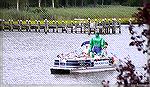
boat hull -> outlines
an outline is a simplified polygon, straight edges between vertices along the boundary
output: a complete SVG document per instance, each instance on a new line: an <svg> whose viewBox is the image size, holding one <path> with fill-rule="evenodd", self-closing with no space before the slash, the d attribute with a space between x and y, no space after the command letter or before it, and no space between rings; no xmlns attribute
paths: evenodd
<svg viewBox="0 0 150 87"><path fill-rule="evenodd" d="M66 69L62 68L63 69L57 68L51 68L50 70L52 75L53 74L70 74L71 70L70 69Z"/></svg>
<svg viewBox="0 0 150 87"><path fill-rule="evenodd" d="M55 66L51 67L50 72L51 70L51 74L66 74L75 73L79 73L94 72L102 71L111 70L115 70L114 65L113 67L112 59L98 59L100 60L96 59L93 60L89 59L84 60L80 59L79 60L77 59L66 60L64 61L65 60L60 60L56 59L54 63L54 65Z"/></svg>
<svg viewBox="0 0 150 87"><path fill-rule="evenodd" d="M111 66L104 66L106 67L102 66L104 67L90 67L82 68L84 67L78 68L68 68L60 67L62 68L58 67L54 67L49 70L51 70L51 74L64 74L77 73L88 73L95 72L108 71L112 71L116 70L115 67Z"/></svg>

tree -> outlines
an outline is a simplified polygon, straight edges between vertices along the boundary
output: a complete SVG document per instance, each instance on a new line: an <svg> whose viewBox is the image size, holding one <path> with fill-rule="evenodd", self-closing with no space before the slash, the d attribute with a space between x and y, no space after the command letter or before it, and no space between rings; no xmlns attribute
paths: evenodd
<svg viewBox="0 0 150 87"><path fill-rule="evenodd" d="M66 0L65 3L66 3L66 7L70 6L68 4L68 0Z"/></svg>
<svg viewBox="0 0 150 87"><path fill-rule="evenodd" d="M17 0L17 11L19 11L19 0Z"/></svg>
<svg viewBox="0 0 150 87"><path fill-rule="evenodd" d="M45 5L43 6L47 7L47 0L44 0Z"/></svg>
<svg viewBox="0 0 150 87"><path fill-rule="evenodd" d="M17 11L21 10L20 9L21 6L22 10L26 5L28 1L29 0L16 0L17 4L16 2Z"/></svg>
<svg viewBox="0 0 150 87"><path fill-rule="evenodd" d="M146 24L148 26L146 30L145 28L141 34L146 37L148 41L147 42L147 51L143 51L144 54L146 52L148 56L147 65L146 70L147 68L147 72L149 75L148 79L149 77L149 83L150 81L150 56L149 58L150 54L150 2L143 5L145 6L142 8L138 8L138 14L137 12L134 16L140 27L141 26L144 24ZM144 50L146 50L142 48L143 43L145 43L145 41L141 41L135 40L135 37L130 38L134 40L135 41L133 41L128 45L132 46L136 45L137 46L139 51ZM135 32L132 30L132 25L131 27L130 25L129 30L132 35L134 35Z"/></svg>
<svg viewBox="0 0 150 87"><path fill-rule="evenodd" d="M54 0L52 0L52 7L54 8L55 7Z"/></svg>
<svg viewBox="0 0 150 87"><path fill-rule="evenodd" d="M12 3L8 0L1 0L0 4L0 8L9 8L11 4ZM15 2L16 4L16 1Z"/></svg>
<svg viewBox="0 0 150 87"><path fill-rule="evenodd" d="M84 6L87 6L87 0L84 0Z"/></svg>
<svg viewBox="0 0 150 87"><path fill-rule="evenodd" d="M30 1L27 0L1 0L0 4L0 8L9 8L7 9L11 8L15 8L18 12L20 9L24 9L24 7L26 7L28 2Z"/></svg>
<svg viewBox="0 0 150 87"><path fill-rule="evenodd" d="M94 0L94 6L95 8L97 4L97 0Z"/></svg>
<svg viewBox="0 0 150 87"><path fill-rule="evenodd" d="M102 5L104 5L104 0L102 0Z"/></svg>
<svg viewBox="0 0 150 87"><path fill-rule="evenodd" d="M81 6L83 7L84 4L84 0L81 0Z"/></svg>
<svg viewBox="0 0 150 87"><path fill-rule="evenodd" d="M38 0L38 4L39 2L38 7L41 8L41 0Z"/></svg>
<svg viewBox="0 0 150 87"><path fill-rule="evenodd" d="M129 5L130 6L140 6L142 4L141 1L142 0L127 0L127 2Z"/></svg>
<svg viewBox="0 0 150 87"><path fill-rule="evenodd" d="M74 0L74 5L76 8L76 2L77 4L76 0Z"/></svg>
<svg viewBox="0 0 150 87"><path fill-rule="evenodd" d="M53 9L54 7L58 8L59 6L59 4L60 0L52 0L52 5Z"/></svg>
<svg viewBox="0 0 150 87"><path fill-rule="evenodd" d="M27 0L17 0L17 11L26 9L27 6L30 6L26 4L29 4L29 1Z"/></svg>

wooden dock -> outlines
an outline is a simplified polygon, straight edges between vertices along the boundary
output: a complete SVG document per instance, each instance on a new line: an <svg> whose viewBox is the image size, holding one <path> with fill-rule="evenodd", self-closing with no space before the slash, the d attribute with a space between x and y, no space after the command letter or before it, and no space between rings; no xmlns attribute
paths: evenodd
<svg viewBox="0 0 150 87"><path fill-rule="evenodd" d="M50 22L46 19L44 20L44 24L40 24L42 23L38 20L36 20L34 21L37 23L33 24L32 25L30 20L26 20L26 23L21 23L23 22L22 20L18 20L18 23L16 24L15 25L13 20L7 20L7 21L3 19L0 19L0 30L3 31L10 31L14 32L12 31L27 32L44 32L45 34L50 33L82 33L80 34L84 33L93 34L96 32L99 32L101 34L114 34L121 33L121 23L118 21L114 20L106 22L105 20L98 22L99 21L91 22L89 19L88 22L84 22L76 23L72 22L71 24L66 24L63 22L60 24L58 24L58 21L53 21L53 23L48 23Z"/></svg>

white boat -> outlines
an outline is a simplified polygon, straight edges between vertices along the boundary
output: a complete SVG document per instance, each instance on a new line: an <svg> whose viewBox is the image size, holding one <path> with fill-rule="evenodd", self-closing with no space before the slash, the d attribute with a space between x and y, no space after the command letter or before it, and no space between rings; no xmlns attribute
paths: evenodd
<svg viewBox="0 0 150 87"><path fill-rule="evenodd" d="M68 54L63 54L56 56L58 57L54 60L54 64L52 68L51 66L50 72L51 70L51 74L64 74L77 73L81 73L96 72L110 70L116 70L114 62L114 58L113 56L111 57L106 56L102 55L95 55L94 58L91 58L90 56L82 54L78 55L77 56L76 52L72 52Z"/></svg>
<svg viewBox="0 0 150 87"><path fill-rule="evenodd" d="M101 71L111 70L115 70L115 66L114 66L111 58L109 59L69 59L61 61L62 60L57 59L55 60L54 65L50 70L51 70L51 74L65 74L76 73L74 72L79 73L96 72Z"/></svg>

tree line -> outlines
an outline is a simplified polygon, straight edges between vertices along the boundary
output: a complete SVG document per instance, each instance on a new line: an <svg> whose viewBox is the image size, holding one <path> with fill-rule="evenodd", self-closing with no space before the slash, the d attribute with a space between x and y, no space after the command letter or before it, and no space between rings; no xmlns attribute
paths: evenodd
<svg viewBox="0 0 150 87"><path fill-rule="evenodd" d="M96 7L100 5L117 5L132 6L140 6L144 3L141 2L144 0L1 0L0 4L0 8L16 8L18 9L24 7L54 7L58 8L65 7L88 7L86 6L92 7Z"/></svg>

